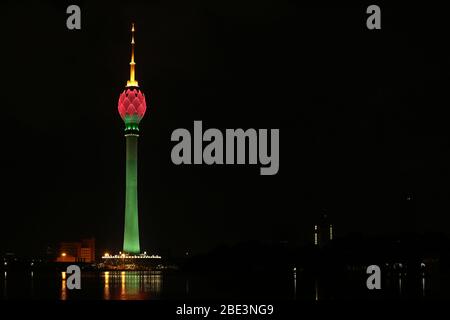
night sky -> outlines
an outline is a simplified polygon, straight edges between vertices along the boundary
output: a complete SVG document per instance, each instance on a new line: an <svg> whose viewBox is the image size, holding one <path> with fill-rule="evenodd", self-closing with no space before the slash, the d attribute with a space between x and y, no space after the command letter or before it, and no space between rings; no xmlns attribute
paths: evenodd
<svg viewBox="0 0 450 320"><path fill-rule="evenodd" d="M376 235L405 232L449 232L450 161L449 92L449 56L446 11L436 6L382 5L382 30L371 31L366 28L367 4L351 5L347 2L299 6L296 1L262 0L240 1L117 1L93 2L2 1L0 22L2 86L1 166L2 172L0 252L9 251L25 254L44 253L47 245L94 235L100 249L121 250L123 233L125 182L125 151L124 126L117 110L117 100L129 76L130 42L130 23L136 22L136 77L147 98L148 110L140 125L139 156L139 198L141 249L154 253L202 252L220 245L252 240L273 241L288 240L298 245L311 240L313 225L323 211L328 213L338 237L353 232ZM280 170L276 176L259 176L259 165L245 166L177 166L171 163L171 132L179 127L193 131L193 120L202 120L204 128L280 128ZM80 4L82 12L81 31L66 29L66 9L68 4Z"/></svg>

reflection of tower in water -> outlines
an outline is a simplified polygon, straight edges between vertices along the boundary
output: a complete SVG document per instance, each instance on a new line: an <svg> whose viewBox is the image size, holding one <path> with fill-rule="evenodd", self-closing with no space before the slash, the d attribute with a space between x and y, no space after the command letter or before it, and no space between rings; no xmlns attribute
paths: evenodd
<svg viewBox="0 0 450 320"><path fill-rule="evenodd" d="M159 296L161 294L162 284L162 272L160 271L155 271L148 274L144 274L144 282L145 290L149 290L150 292L154 293L155 296Z"/></svg>
<svg viewBox="0 0 450 320"><path fill-rule="evenodd" d="M109 280L109 273L107 270L104 274L105 281L104 288L104 298L105 300L109 300L110 299L110 295Z"/></svg>
<svg viewBox="0 0 450 320"><path fill-rule="evenodd" d="M122 271L121 274L120 278L121 280L121 291L120 293L121 297L125 297L126 295L126 276L125 271Z"/></svg>
<svg viewBox="0 0 450 320"><path fill-rule="evenodd" d="M66 276L66 272L61 272L61 290L60 299L63 300L67 300L67 293Z"/></svg>
<svg viewBox="0 0 450 320"><path fill-rule="evenodd" d="M7 298L7 271L5 271L4 274L4 279L3 294L5 301Z"/></svg>
<svg viewBox="0 0 450 320"><path fill-rule="evenodd" d="M131 300L136 300L149 299L157 297L160 295L162 286L162 273L158 271L113 271L104 273L104 299Z"/></svg>

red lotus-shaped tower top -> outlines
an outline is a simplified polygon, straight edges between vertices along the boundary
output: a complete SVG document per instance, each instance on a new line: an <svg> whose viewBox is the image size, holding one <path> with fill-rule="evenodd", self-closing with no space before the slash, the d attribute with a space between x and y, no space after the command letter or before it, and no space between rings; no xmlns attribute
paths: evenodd
<svg viewBox="0 0 450 320"><path fill-rule="evenodd" d="M120 95L118 105L119 114L124 121L127 122L130 120L135 120L132 122L139 123L144 116L146 109L146 104L145 95L137 88L126 88Z"/></svg>
<svg viewBox="0 0 450 320"><path fill-rule="evenodd" d="M131 32L132 30L132 38L131 42L132 48L131 52L130 73L130 78L127 82L126 88L120 95L118 103L118 110L121 117L124 121L127 128L137 129L137 126L143 117L146 111L146 102L144 93L139 89L138 82L135 78L135 76L134 45L135 47L134 34L135 29L133 22Z"/></svg>

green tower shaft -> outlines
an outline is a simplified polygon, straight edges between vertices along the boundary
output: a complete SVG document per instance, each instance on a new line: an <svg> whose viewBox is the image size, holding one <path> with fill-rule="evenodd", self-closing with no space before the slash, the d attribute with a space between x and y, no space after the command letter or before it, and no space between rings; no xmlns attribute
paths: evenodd
<svg viewBox="0 0 450 320"><path fill-rule="evenodd" d="M139 254L140 252L139 232L138 219L138 204L137 181L137 157L138 139L139 135L136 133L125 133L126 141L126 187L125 210L125 222L124 235L123 252L128 253Z"/></svg>

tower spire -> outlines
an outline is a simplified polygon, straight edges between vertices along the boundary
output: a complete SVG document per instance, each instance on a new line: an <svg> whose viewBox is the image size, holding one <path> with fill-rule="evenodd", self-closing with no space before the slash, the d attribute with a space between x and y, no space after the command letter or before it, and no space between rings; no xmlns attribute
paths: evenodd
<svg viewBox="0 0 450 320"><path fill-rule="evenodd" d="M139 81L135 80L135 65L134 56L135 42L134 37L135 27L134 23L132 23L131 32L131 52L130 71L130 78L127 82L126 88L127 87L138 87L138 82Z"/></svg>

